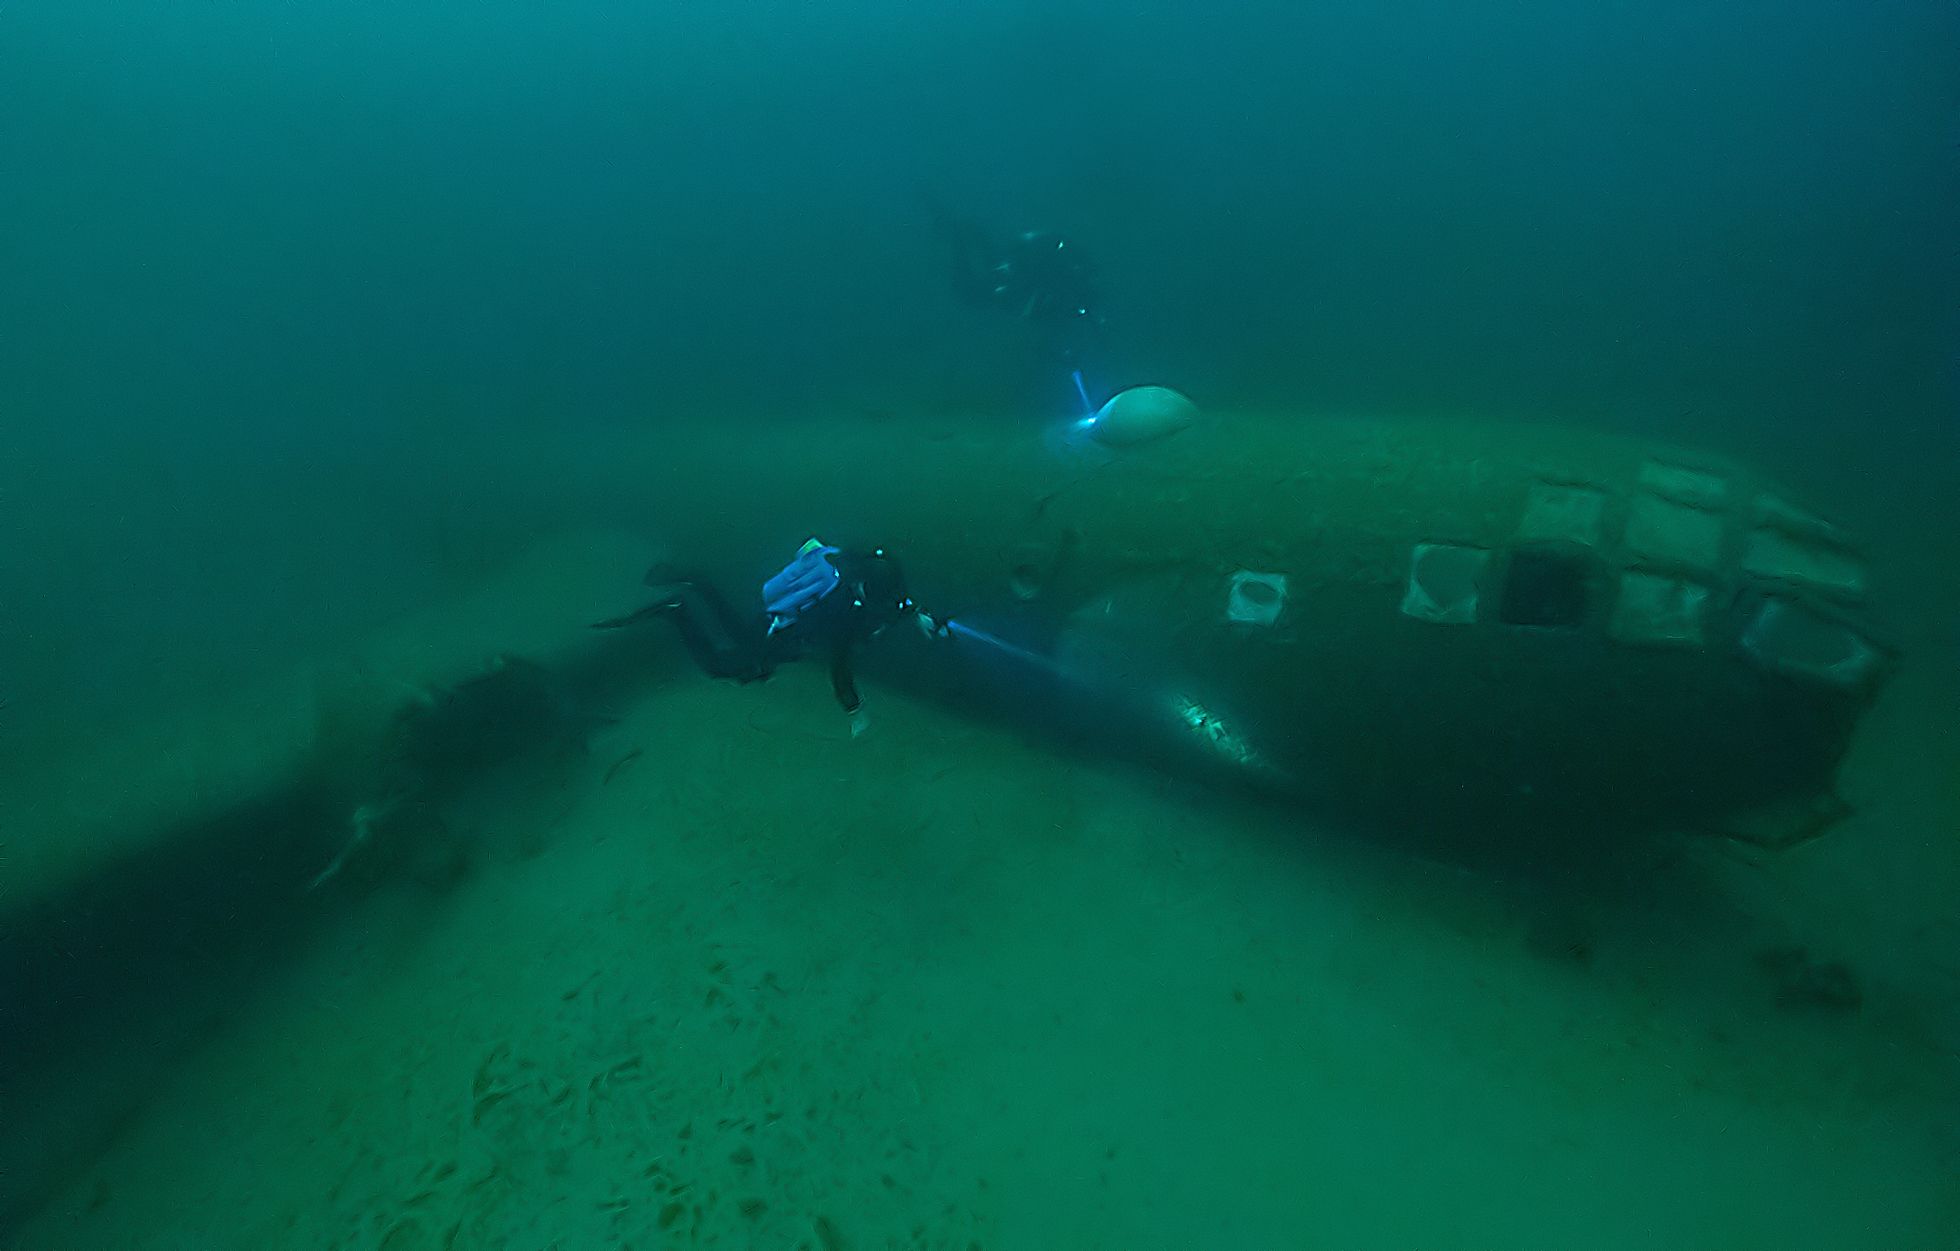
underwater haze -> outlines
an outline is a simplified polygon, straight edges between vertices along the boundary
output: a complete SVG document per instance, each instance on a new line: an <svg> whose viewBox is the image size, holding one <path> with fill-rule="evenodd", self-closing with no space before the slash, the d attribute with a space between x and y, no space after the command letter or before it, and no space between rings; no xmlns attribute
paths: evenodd
<svg viewBox="0 0 1960 1251"><path fill-rule="evenodd" d="M992 230L1061 229L1098 255L1121 345L1101 385L1171 379L1209 401L1466 412L1637 428L1771 457L1779 470L1921 480L1954 441L1956 250L1948 217L1960 175L1953 11L1940 3L1416 6L1383 13L1362 5L869 7L757 3L727 12L660 6L13 3L0 12L5 301L0 307L9 464L53 484L72 521L232 476L317 513L300 528L362 530L341 499L315 497L310 465L453 479L475 440L516 429L574 439L700 407L772 420L870 406L992 411L1029 406L1028 367L955 301L925 203L935 197ZM59 575L177 612L172 562L142 559L108 533L114 576L55 560ZM224 581L250 578L308 535L281 533ZM61 506L12 490L22 525Z"/></svg>
<svg viewBox="0 0 1960 1251"><path fill-rule="evenodd" d="M777 1248L1906 1249L1960 1246L1960 252L1960 8L1945 0L1517 0L692 4L422 0L0 0L0 1242L24 1248ZM864 735L838 712L824 664L786 664L770 683L711 681L664 628L596 635L588 624L641 606L646 565L703 561L731 587L757 584L814 532L866 535L884 498L919 552L1004 547L994 518L1068 507L1047 468L1105 397L1159 383L1280 447L1362 448L1327 481L1379 471L1380 529L1423 524L1396 491L1452 462L1487 483L1497 463L1681 447L1788 488L1813 536L1855 534L1873 584L1852 615L1892 665L1842 760L1843 824L1780 853L1685 834L1523 858L1507 834L1439 851L1421 814L1386 832L1130 757L869 661ZM1104 513L1136 564L1210 524L1217 474L1163 472ZM1012 554L1013 592L981 638L1025 681L1168 654L1014 633L1046 607ZM1370 559L1318 543L1325 567L1294 570L1295 595L1336 594ZM1020 232L1053 232L1094 269L1046 272L1013 248ZM956 600L962 571L912 559L913 590ZM1444 766L1382 749L1376 783ZM1333 494L1261 523L1321 525Z"/></svg>

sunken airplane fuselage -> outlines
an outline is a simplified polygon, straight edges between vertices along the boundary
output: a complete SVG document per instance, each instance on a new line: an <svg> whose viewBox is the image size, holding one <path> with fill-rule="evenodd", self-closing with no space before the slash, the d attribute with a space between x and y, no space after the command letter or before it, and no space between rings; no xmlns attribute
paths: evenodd
<svg viewBox="0 0 1960 1251"><path fill-rule="evenodd" d="M1077 732L1176 740L1269 786L1358 821L1467 829L1695 828L1779 844L1815 834L1841 813L1832 780L1859 717L1883 681L1891 656L1867 622L1866 564L1838 529L1740 465L1593 432L1544 427L1221 415L1167 424L1160 437L1100 442L1092 429L1045 440L1020 427L849 425L772 434L756 452L709 447L666 466L673 497L690 481L748 481L757 498L785 503L735 521L724 508L666 528L735 577L761 572L812 531L835 543L882 543L902 557L921 606L966 628L948 638L894 637L867 649L870 669L962 699L1024 704L1044 724L1070 712ZM797 481L772 481L772 466L805 466ZM825 471L835 464L878 467L873 473Z"/></svg>

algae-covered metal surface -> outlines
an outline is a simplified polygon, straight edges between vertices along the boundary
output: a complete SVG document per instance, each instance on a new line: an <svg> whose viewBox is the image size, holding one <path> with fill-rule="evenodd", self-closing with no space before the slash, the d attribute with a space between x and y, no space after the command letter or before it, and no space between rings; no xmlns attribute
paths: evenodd
<svg viewBox="0 0 1960 1251"><path fill-rule="evenodd" d="M1106 449L1084 434L999 427L934 438L931 423L836 426L747 449L694 441L701 461L669 468L648 509L705 568L737 580L810 531L842 542L881 543L903 557L923 606L1063 660L1083 682L1131 688L1126 718L1191 699L1226 719L1300 798L1372 823L1416 822L1495 832L1528 824L1590 837L1602 830L1689 828L1786 843L1819 833L1839 811L1831 781L1852 730L1890 667L1860 552L1845 534L1745 467L1686 449L1539 425L1398 422L1226 413L1143 445ZM766 504L725 527L685 482L748 480ZM792 467L813 462L859 467L803 490ZM911 673L939 662L906 647Z"/></svg>

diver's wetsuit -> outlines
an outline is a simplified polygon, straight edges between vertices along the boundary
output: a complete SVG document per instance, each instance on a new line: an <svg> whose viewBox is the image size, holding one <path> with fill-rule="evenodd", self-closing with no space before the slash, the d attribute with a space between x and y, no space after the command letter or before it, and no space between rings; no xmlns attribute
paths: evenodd
<svg viewBox="0 0 1960 1251"><path fill-rule="evenodd" d="M1055 231L1030 231L1016 235L1001 253L991 269L993 300L1026 321L1068 323L1098 320L1095 269L1077 246Z"/></svg>
<svg viewBox="0 0 1960 1251"><path fill-rule="evenodd" d="M715 587L700 577L677 576L665 566L649 571L646 582L660 593L661 599L633 614L596 623L594 629L613 629L661 616L671 616L695 663L710 676L746 683L768 678L781 663L817 653L828 657L833 693L845 712L856 713L861 705L851 662L854 647L913 609L895 561L881 551L864 554L836 551L825 557L838 573L837 582L790 618L738 613Z"/></svg>
<svg viewBox="0 0 1960 1251"><path fill-rule="evenodd" d="M1004 244L997 244L977 225L929 205L953 253L955 287L964 301L975 306L1001 309L1036 328L1046 348L1072 368L1093 350L1104 326L1096 268L1077 245L1054 231L1026 231L1015 235Z"/></svg>

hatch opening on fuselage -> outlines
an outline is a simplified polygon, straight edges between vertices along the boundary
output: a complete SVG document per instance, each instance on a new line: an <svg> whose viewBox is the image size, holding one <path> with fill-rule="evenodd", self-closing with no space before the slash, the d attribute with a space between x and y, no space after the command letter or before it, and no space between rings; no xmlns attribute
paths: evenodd
<svg viewBox="0 0 1960 1251"><path fill-rule="evenodd" d="M1578 629L1592 618L1600 580L1596 561L1582 551L1547 547L1520 547L1510 553L1498 602L1497 619L1504 624L1551 629Z"/></svg>

